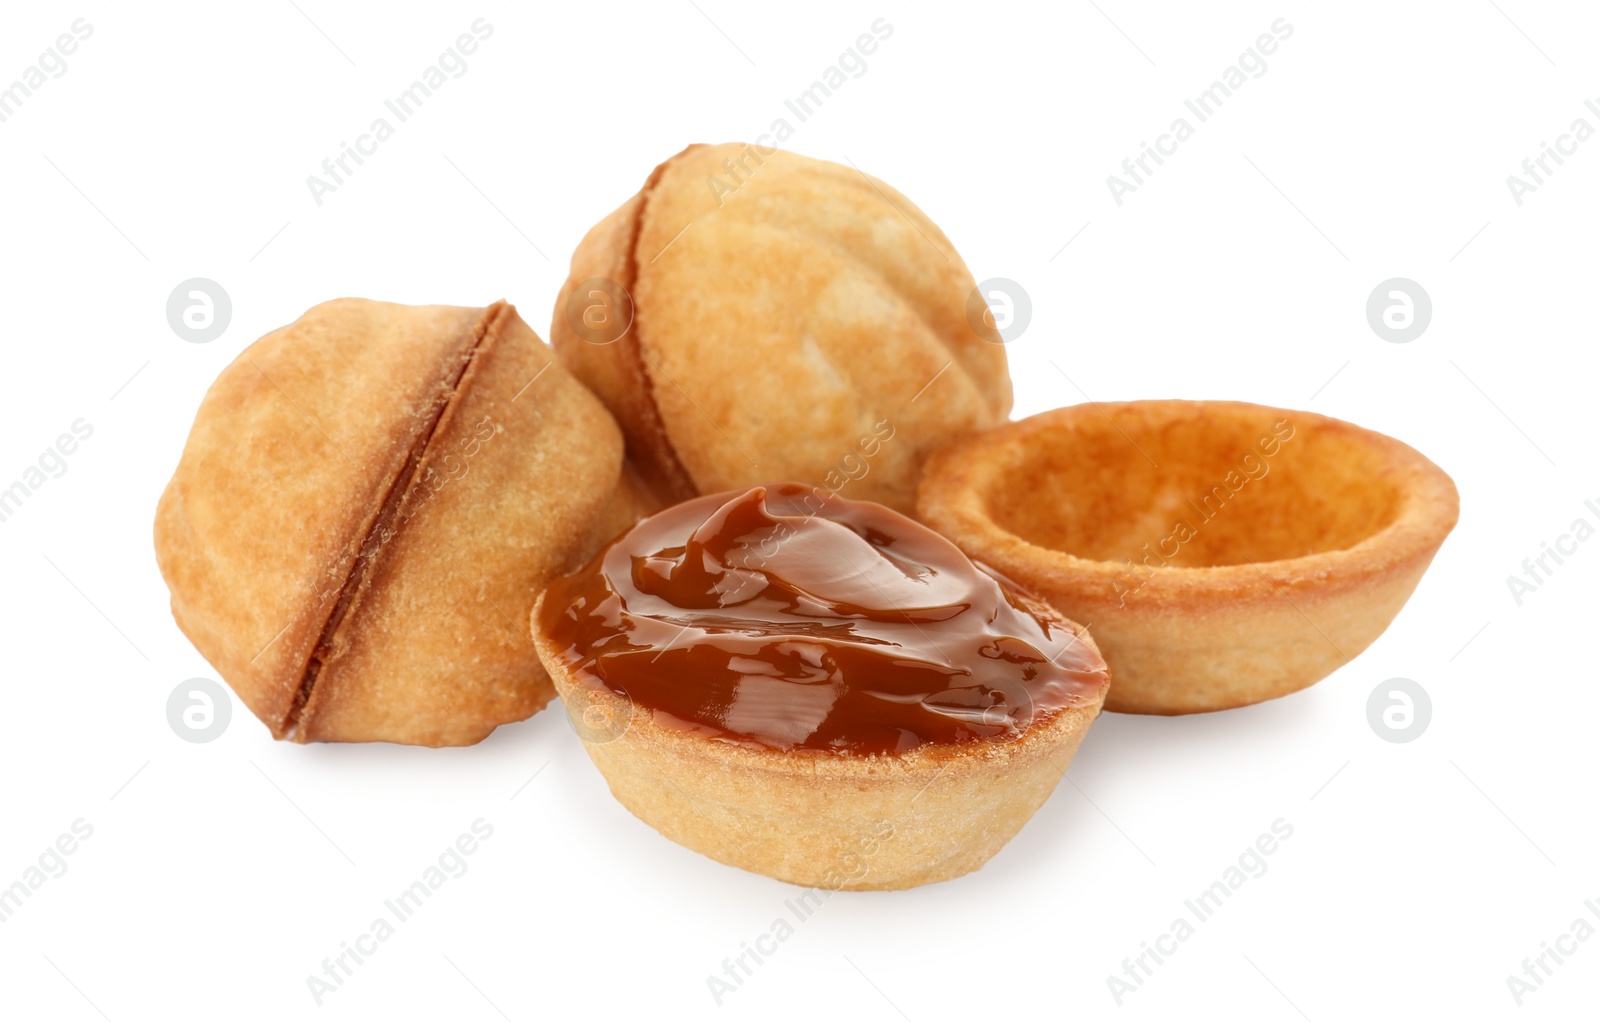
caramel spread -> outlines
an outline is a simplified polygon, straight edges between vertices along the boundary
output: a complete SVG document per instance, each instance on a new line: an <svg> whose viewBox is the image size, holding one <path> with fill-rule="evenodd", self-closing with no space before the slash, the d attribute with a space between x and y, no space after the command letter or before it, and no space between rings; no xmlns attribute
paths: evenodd
<svg viewBox="0 0 1600 1022"><path fill-rule="evenodd" d="M1061 617L969 559L939 534L879 504L827 497L799 484L779 484L691 499L643 520L581 571L550 584L537 623L580 680L627 696L659 724L721 740L782 750L802 748L865 755L903 752L926 743L1013 739L1031 724L1091 695L1106 683L1104 662Z"/></svg>

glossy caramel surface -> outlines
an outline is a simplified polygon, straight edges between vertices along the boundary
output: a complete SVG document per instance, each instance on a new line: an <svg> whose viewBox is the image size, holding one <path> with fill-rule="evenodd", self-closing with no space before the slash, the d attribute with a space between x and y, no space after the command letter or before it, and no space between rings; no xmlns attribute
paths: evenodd
<svg viewBox="0 0 1600 1022"><path fill-rule="evenodd" d="M656 723L716 739L776 749L814 749L861 755L901 753L925 744L1014 739L1034 721L1095 695L1106 682L1104 662L1062 617L974 563L940 535L883 505L824 495L798 484L778 484L691 499L643 520L580 571L549 585L537 624L579 681L619 692L653 713Z"/></svg>

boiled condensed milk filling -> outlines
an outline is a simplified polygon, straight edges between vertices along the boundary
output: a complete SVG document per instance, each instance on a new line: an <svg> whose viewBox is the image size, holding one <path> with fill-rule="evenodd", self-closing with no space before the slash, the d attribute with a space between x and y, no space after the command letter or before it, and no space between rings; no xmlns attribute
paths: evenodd
<svg viewBox="0 0 1600 1022"><path fill-rule="evenodd" d="M809 486L778 484L692 499L642 521L584 569L553 584L544 597L539 625L579 682L624 694L662 726L728 742L780 750L807 749L862 755L902 753L928 743L1009 740L1069 705L1094 698L1106 681L1100 656L1054 613L994 573L975 564L942 536L882 505L833 497L821 501Z"/></svg>

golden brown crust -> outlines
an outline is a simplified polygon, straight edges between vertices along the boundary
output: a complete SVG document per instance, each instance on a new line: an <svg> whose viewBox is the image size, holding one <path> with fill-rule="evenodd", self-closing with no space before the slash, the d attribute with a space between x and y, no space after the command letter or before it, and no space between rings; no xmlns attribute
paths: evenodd
<svg viewBox="0 0 1600 1022"><path fill-rule="evenodd" d="M589 231L573 254L570 273L557 298L551 329L551 344L576 377L594 392L615 415L627 438L630 458L644 484L664 502L675 502L694 496L696 492L665 431L653 395L653 385L645 370L637 317L630 308L625 314L632 317L617 335L614 330L584 331L573 321L590 302L618 302L616 294L574 295L578 287L592 280L614 281L631 300L637 273L635 254L641 221L651 192L666 163L654 171L643 189Z"/></svg>
<svg viewBox="0 0 1600 1022"><path fill-rule="evenodd" d="M921 516L975 559L995 567L1093 629L1115 677L1106 708L1123 712L1186 713L1243 705L1295 691L1320 679L1365 649L1397 614L1458 517L1458 496L1447 474L1400 441L1324 416L1236 402L1143 401L1059 408L952 444L929 459L918 496Z"/></svg>
<svg viewBox="0 0 1600 1022"><path fill-rule="evenodd" d="M596 544L591 526L616 490L621 457L621 436L581 385L553 367L553 356L513 312L498 334L487 338L446 418L435 433L402 513L407 516L372 573L372 602L365 604L317 686L302 723L300 740L363 741L397 735L414 744L471 744L505 721L525 719L555 695L532 653L520 620L540 581L580 565ZM423 484L431 469L441 484L431 490Z"/></svg>
<svg viewBox="0 0 1600 1022"><path fill-rule="evenodd" d="M693 488L673 498L788 478L834 489L850 480L847 495L912 511L916 473L926 452L947 439L1004 420L1012 402L1004 349L991 325L974 328L966 316L974 281L944 234L898 191L853 169L780 151L732 144L690 147L657 169L642 193L587 236L556 306L556 349L617 413L643 471ZM572 287L606 271L624 274L634 302L633 346L585 344L560 325ZM889 430L894 441L874 447L866 475L840 469L866 439ZM656 416L641 415L637 404L652 400ZM731 194L711 184L740 181ZM677 463L657 466L669 450ZM724 162L743 163L736 176ZM637 232L623 229L632 216Z"/></svg>
<svg viewBox="0 0 1600 1022"><path fill-rule="evenodd" d="M529 716L554 694L521 625L536 586L591 554L637 503L630 483L620 483L622 437L609 416L506 304L470 310L343 300L323 305L247 349L218 379L201 407L185 453L157 511L156 548L180 627L278 738L448 745L475 742L499 724Z"/></svg>
<svg viewBox="0 0 1600 1022"><path fill-rule="evenodd" d="M474 342L481 311L438 306L413 309L339 299L316 307L299 320L256 341L218 377L200 407L180 463L158 506L154 535L158 563L171 591L176 622L277 737L284 737L306 663L387 491L419 438L447 377Z"/></svg>
<svg viewBox="0 0 1600 1022"><path fill-rule="evenodd" d="M863 890L902 889L953 878L981 867L1025 824L1056 786L1102 704L1109 681L1088 698L1035 721L1014 741L924 745L904 754L867 757L801 749L780 751L718 741L656 724L651 713L622 696L574 677L558 649L538 632L539 603L532 614L535 644L589 753L621 804L669 839L729 865L808 887ZM1095 648L1086 631L1073 624L1080 640Z"/></svg>

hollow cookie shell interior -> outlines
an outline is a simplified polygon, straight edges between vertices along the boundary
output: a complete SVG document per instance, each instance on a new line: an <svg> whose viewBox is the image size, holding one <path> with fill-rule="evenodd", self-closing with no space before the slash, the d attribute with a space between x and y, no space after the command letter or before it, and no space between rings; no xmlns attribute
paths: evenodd
<svg viewBox="0 0 1600 1022"><path fill-rule="evenodd" d="M1363 651L1396 617L1459 516L1458 493L1447 474L1399 440L1325 416L1237 402L1172 401L1084 404L1050 411L952 443L929 459L919 490L919 515L975 559L995 567L1092 629L1115 679L1105 707L1120 712L1173 714L1220 710L1282 696L1316 682Z"/></svg>
<svg viewBox="0 0 1600 1022"><path fill-rule="evenodd" d="M916 206L888 185L854 169L757 145L691 146L655 169L640 192L593 228L579 245L554 311L550 337L559 355L617 416L642 475L668 502L780 478L790 479L876 501L912 514L918 468L929 450L950 438L1005 420L1012 396L1004 349L992 323L968 313L975 282L948 239ZM732 195L711 185L739 182Z"/></svg>
<svg viewBox="0 0 1600 1022"><path fill-rule="evenodd" d="M509 304L485 308L415 307L345 298L323 304L251 345L219 376L203 400L178 467L160 500L155 521L155 550L178 625L275 737L306 741L387 741L435 746L468 744L543 707L554 694L523 627L529 598L543 580L582 561L638 514L635 491L621 477L622 437L601 404L564 370Z"/></svg>

